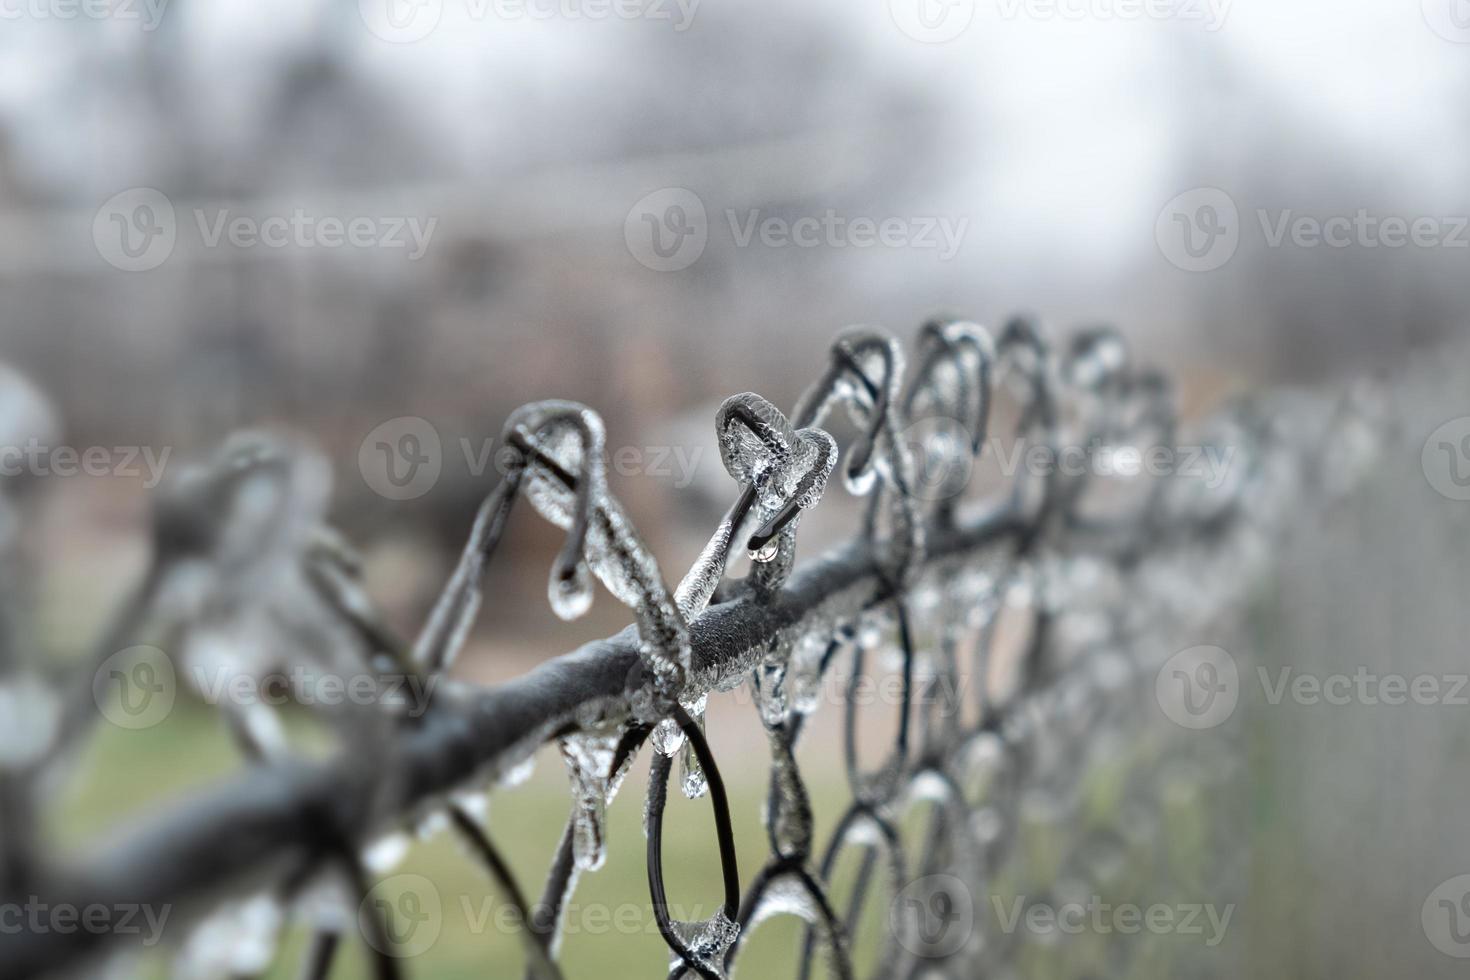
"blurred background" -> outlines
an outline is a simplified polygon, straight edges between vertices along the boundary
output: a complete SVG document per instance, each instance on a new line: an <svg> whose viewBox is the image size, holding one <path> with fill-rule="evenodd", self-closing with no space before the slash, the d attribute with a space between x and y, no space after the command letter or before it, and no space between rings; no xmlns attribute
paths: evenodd
<svg viewBox="0 0 1470 980"><path fill-rule="evenodd" d="M1104 323L1118 326L1139 356L1175 376L1186 415L1197 418L1245 390L1390 373L1453 346L1470 317L1470 13L1461 0L1189 0L1131 5L1121 0L739 0L650 0L621 7L563 0L167 0L112 0L93 9L33 0L0 10L0 355L50 398L59 444L167 450L170 464L205 453L239 427L283 428L313 440L333 463L332 519L365 554L368 588L404 634L416 630L494 479L493 452L506 413L533 398L573 397L604 413L611 447L634 453L609 478L671 579L688 566L735 491L714 450L712 414L725 395L751 389L786 407L821 370L832 334L847 324L876 324L910 339L924 318L947 310L991 325L1026 310L1058 332ZM1272 770L1258 869L1275 918L1317 902L1311 923L1255 933L1260 975L1369 976L1410 963L1423 975L1452 966L1419 932L1419 900L1456 862L1451 760L1463 758L1465 723L1428 729L1441 748L1406 770L1387 758L1307 794L1289 776L1357 753L1379 735L1370 718ZM1382 569L1419 568L1415 580L1374 584L1440 603L1433 618L1409 601L1399 620L1421 627L1423 642L1284 624L1261 648L1352 662L1452 662L1464 635L1454 553L1421 561L1455 505L1423 484L1418 453L1431 428L1459 413L1446 380L1444 407L1425 407L1394 458L1401 481L1350 541L1297 558L1298 579L1367 622L1366 573L1331 577L1372 549ZM51 480L35 527L37 632L60 656L87 643L145 565L150 478L146 470ZM587 618L564 627L545 606L544 574L561 534L525 518L490 569L484 629L456 670L468 680L500 680L626 623L626 611L603 595ZM183 712L188 735L103 733L56 833L75 841L238 765L208 717ZM564 780L556 762L540 766L524 802L494 812L529 844L513 858L534 883L561 825ZM375 437L412 431L433 444L435 478L406 491L373 468ZM614 809L629 856L585 886L641 895L637 802ZM1382 801L1381 770L1406 780L1389 810L1364 805L1324 855L1299 857L1342 800ZM1363 845L1419 827L1422 846L1362 876L1348 873ZM838 501L806 523L804 553L846 536L855 507ZM735 775L756 867L763 757ZM481 936L448 950L440 976L481 975ZM758 725L731 712L721 751L761 741ZM1363 924L1387 925L1383 958L1362 957ZM595 964L606 947L571 941L570 964ZM713 869L703 836L690 832L688 859ZM654 937L628 970L659 961ZM426 860L459 867L441 840Z"/></svg>

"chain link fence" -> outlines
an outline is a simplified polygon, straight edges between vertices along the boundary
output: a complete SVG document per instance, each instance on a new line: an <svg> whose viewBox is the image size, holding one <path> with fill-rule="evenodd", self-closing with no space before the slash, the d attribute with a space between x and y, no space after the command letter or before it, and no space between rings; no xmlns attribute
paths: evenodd
<svg viewBox="0 0 1470 980"><path fill-rule="evenodd" d="M15 906L190 909L173 925L179 975L254 975L271 962L288 916L312 928L302 976L327 977L344 944L362 943L379 978L417 974L415 930L438 913L411 890L386 898L375 883L413 832L457 835L513 913L529 976L561 977L560 942L577 883L606 862L609 805L641 752L650 757L645 816L649 904L675 976L727 977L765 921L792 916L802 924L791 971L804 976L1228 977L1242 975L1248 959L1231 931L1248 877L1247 740L1237 708L1250 609L1280 548L1310 509L1347 492L1372 465L1383 427L1372 393L1285 394L1242 401L1186 430L1166 378L1140 364L1112 330L1084 331L1059 347L1019 318L994 334L974 324L938 319L922 328L906 371L903 345L873 329L840 334L820 377L789 416L755 393L729 397L715 419L721 459L739 492L692 568L672 588L606 482L602 419L576 402L538 402L513 413L502 434L504 477L482 504L457 566L416 638L395 636L366 594L354 552L326 525L319 458L287 440L245 434L157 490L152 566L76 683L40 677L25 657L23 609L6 610L6 694L33 707L3 761L4 893ZM314 707L346 752L303 754L271 705L223 698L221 713L248 765L238 777L171 810L86 862L60 862L38 844L44 788L100 711L143 712L166 671L193 678L371 677L364 703ZM548 602L566 620L587 612L599 581L635 618L630 627L489 689L445 677L486 603L483 575L520 500L567 534L548 579ZM513 875L483 798L502 792L513 807L518 773L547 742L558 746L570 779L569 818L538 895ZM745 691L770 746L763 863L738 865L730 796L704 722L709 697ZM722 877L708 883L709 914L684 922L665 885L669 794L709 799ZM0 929L0 976L20 978L129 960L123 929ZM828 708L837 712L848 801L823 839L798 749ZM852 541L815 561L796 562L798 528L839 473L866 507ZM1014 461L1003 481L981 493L971 475L988 452ZM864 706L871 690L890 690L895 723L884 729ZM836 415L858 433L843 450L825 428ZM167 657L133 645L142 634L166 637Z"/></svg>

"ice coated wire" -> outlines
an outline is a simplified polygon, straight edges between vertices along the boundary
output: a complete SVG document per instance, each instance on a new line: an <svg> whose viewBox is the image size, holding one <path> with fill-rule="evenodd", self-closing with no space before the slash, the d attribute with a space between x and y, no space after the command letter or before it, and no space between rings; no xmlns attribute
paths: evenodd
<svg viewBox="0 0 1470 980"><path fill-rule="evenodd" d="M945 870L978 887L980 868L1061 893L1116 877L1118 864L1147 866L1161 817L1132 809L1105 827L1083 828L1076 819L1089 767L1119 764L1115 742L1101 737L1137 719L1125 698L1166 654L1158 631L1213 620L1244 602L1296 500L1366 469L1371 452L1330 460L1331 446L1363 427L1357 407L1299 401L1243 408L1223 418L1215 437L1240 442L1239 474L1221 490L1173 477L1149 484L1145 524L1127 523L1131 551L1070 554L1073 510L1094 488L1043 496L1041 510L1017 510L1020 544L1004 569L959 573L944 560L903 563L903 533L877 542L873 553L892 570L867 608L855 615L817 610L768 637L777 662L756 663L762 688L775 693L761 717L775 733L767 817L771 856L739 900L733 860L724 862L726 899L719 915L701 924L675 923L656 900L674 971L723 976L758 923L788 913L805 920L839 976L851 976L850 932L870 891L895 878L895 834L901 814L917 805L931 808L919 861L907 872ZM748 401L750 446L730 426L732 473L745 488L677 602L669 596L646 549L627 543L631 530L600 476L600 419L573 403L541 403L516 418L511 441L523 455L517 481L486 501L457 572L430 621L420 663L443 665L463 641L482 564L516 495L525 489L539 513L570 532L548 587L570 613L582 603L581 564L614 592L637 607L642 641L699 616L719 587L730 551L752 525L776 537L794 531L804 493L826 480L821 445L798 438L802 431ZM807 793L792 749L805 717L820 701L810 690L842 650L873 640L860 629L862 616L963 619L962 634L979 630L977 662L990 662L997 592L1024 581L1031 616L1091 622L1089 646L1057 658L1046 675L1030 673L1001 700L975 695L987 710L931 743L926 717L915 715L917 751L903 753L899 778L859 782L843 826L814 863ZM1012 323L997 344L997 361L1011 364L1031 396L1022 413L1022 431L1048 442L1059 439L1058 402L1110 388L1120 375L1128 395L1079 416L1082 429L1173 437L1166 387L1146 373L1119 375L1117 350L1104 334L1074 345L1072 363L1059 365L1034 330ZM908 416L893 380L874 381L886 359L878 347L852 339L818 387L822 409L841 398L866 433L850 456L848 477L880 494L904 496L894 428ZM236 536L245 555L274 553L275 541L306 547L315 557L282 565L298 581L315 572L308 594L337 610L341 649L389 648L354 582L352 558L307 532L315 521L302 518L286 535ZM612 697L569 719L549 719L545 737L600 739L570 746L589 790L606 801L661 714L626 710ZM1128 799L1181 800L1219 791L1217 783L1191 784L1168 742L1137 722L1148 739L1127 760ZM1025 937L986 935L937 960L948 973L1003 968L1017 956L1076 957L1078 947L1032 948ZM734 849L723 792L708 741L675 692L662 703L710 781L722 856ZM558 917L586 860L574 813L546 886ZM936 922L921 918L889 934L879 961L896 974L914 974L925 958L907 946L933 932ZM930 655L931 632L918 629L901 664L929 682L958 672L961 657ZM828 894L829 860L848 847L863 851L859 885L840 903ZM942 393L963 414L981 392L979 357L945 354L970 374ZM531 919L527 942L554 953L555 927ZM649 799L661 803L672 760L659 753ZM1023 656L1056 646L1061 631L1039 634ZM227 565L250 581L264 581L245 560ZM751 515L759 489L773 487L765 512ZM650 834L650 872L656 868L657 831ZM1143 541L1150 541L1151 563L1136 560ZM759 595L749 582L731 596ZM362 869L347 868L362 891ZM810 451L813 465L790 465ZM364 923L381 940L381 923Z"/></svg>

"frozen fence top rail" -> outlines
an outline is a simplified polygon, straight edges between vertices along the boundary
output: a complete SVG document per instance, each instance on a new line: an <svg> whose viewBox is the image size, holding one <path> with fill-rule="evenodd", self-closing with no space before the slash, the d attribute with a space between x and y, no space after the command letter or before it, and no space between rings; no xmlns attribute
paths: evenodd
<svg viewBox="0 0 1470 980"><path fill-rule="evenodd" d="M838 976L853 975L853 932L872 893L890 890L893 910L877 956L883 976L994 968L1036 951L974 918L958 936L954 902L1017 887L1105 886L1121 860L1140 860L1130 835L1139 813L1100 822L1080 804L1101 762L1128 786L1151 777L1172 750L1139 696L1181 636L1237 611L1298 501L1343 486L1364 461L1341 451L1343 430L1367 426L1358 401L1305 398L1241 405L1211 421L1196 443L1230 465L1210 475L1118 463L1179 459L1169 385L1133 363L1121 338L1107 329L1081 333L1059 354L1027 320L1013 320L995 338L976 324L935 320L920 331L918 364L906 383L902 346L874 329L840 334L824 373L789 418L754 393L729 398L715 420L722 458L740 490L691 571L672 589L604 481L602 420L575 402L539 402L513 414L503 435L515 459L478 514L461 559L421 635L410 644L386 630L357 580L353 554L320 520L326 502L308 451L257 437L239 438L161 498L154 569L99 651L107 655L160 616L179 555L209 570L212 619L170 619L182 661L225 655L236 671L265 673L278 665L259 650L297 649L303 661L437 677L453 660L477 616L481 576L520 497L568 534L547 586L553 609L568 619L588 608L594 576L633 611L635 624L491 689L444 683L422 716L380 705L328 718L358 749L322 763L299 759L269 713L225 712L249 765L241 775L66 867L35 859L28 819L7 822L5 897L17 903L195 908L245 894L277 913L335 886L337 914L315 914L305 975L325 976L347 929L360 930L380 977L413 965L363 900L385 838L443 813L521 916L529 971L555 977L562 916L580 875L600 868L607 844L603 812L645 741L653 754L646 821L651 905L675 975L725 976L752 931L772 915L799 915L808 933L794 954L804 976L819 955ZM867 770L858 759L855 698L845 698L845 752L852 803L821 850L795 751L825 676L846 668L850 686L877 662L891 662L902 684L899 724L882 764ZM477 814L476 798L549 740L559 742L572 779L571 817L534 909ZM752 875L737 868L724 784L702 728L706 696L748 682L772 748L767 863ZM664 804L675 755L682 755L682 791L712 798L723 873L722 906L702 923L673 921L661 881ZM0 931L0 977L37 976L88 955L128 954L127 942L108 932ZM795 535L839 466L848 489L869 499L860 534L837 552L794 569ZM241 973L274 948L282 917L274 913L212 933L194 916L181 970L202 954ZM87 713L73 711L50 749L3 772L5 814L34 814L42 776L76 740ZM966 485L1004 410L1032 463L980 500ZM273 490L274 513L241 518L230 506L247 484ZM842 460L821 422L844 411L861 432ZM903 814L916 806L928 812L918 857L899 842ZM854 849L862 859L857 883L840 896L830 886L841 855ZM314 628L281 638L266 625L281 603ZM1047 829L1046 869L1016 844L1039 825ZM753 559L745 580L725 575L733 551ZM242 950L200 949L245 928ZM1019 640L1000 621L1016 614L1028 620ZM300 590L258 589L284 576ZM239 520L261 522L242 538Z"/></svg>

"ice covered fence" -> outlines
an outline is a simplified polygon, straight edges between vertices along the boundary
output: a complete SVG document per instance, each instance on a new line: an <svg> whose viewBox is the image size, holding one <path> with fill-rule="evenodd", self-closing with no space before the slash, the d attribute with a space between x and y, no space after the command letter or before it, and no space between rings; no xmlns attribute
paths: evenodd
<svg viewBox="0 0 1470 980"><path fill-rule="evenodd" d="M1033 324L1017 318L994 335L976 324L935 320L921 329L912 371L897 340L869 328L840 334L822 374L789 416L755 393L729 397L715 418L721 457L739 492L692 568L673 589L605 481L602 419L571 401L528 404L506 422L507 472L480 508L458 564L416 640L394 637L360 584L354 552L326 525L322 462L303 446L247 433L160 490L152 569L97 654L110 657L146 623L166 626L176 658L258 678L292 663L438 678L465 643L483 599L482 575L520 498L568 535L547 581L551 608L568 620L591 606L594 578L634 614L631 626L491 689L444 681L423 713L392 703L332 712L326 720L352 748L324 762L299 756L270 707L225 707L226 721L249 765L235 781L198 797L85 863L68 866L39 854L34 832L46 774L76 745L94 711L91 663L79 694L41 682L13 652L3 663L8 691L31 683L60 706L46 740L3 758L5 900L202 908L178 943L183 975L249 975L270 962L285 918L303 915L315 931L304 973L325 977L341 942L360 933L382 978L405 971L391 932L363 897L406 833L442 830L460 836L519 914L530 973L554 978L562 916L580 878L604 863L607 805L646 743L652 755L645 819L651 904L675 975L727 976L752 932L772 916L800 916L807 934L793 955L802 976L819 960L840 977L852 976L852 932L879 891L890 899L878 966L880 976L985 975L1006 968L1043 976L1234 971L1223 956L1201 965L1161 939L1098 950L1095 936L1040 935L957 922L964 902L1134 894L1140 877L1194 889L1205 880L1225 904L1240 873L1238 755L1228 718L1206 740L1184 737L1205 702L1171 703L1158 678L1168 662L1209 697L1215 663L1184 650L1231 628L1300 511L1345 490L1372 464L1382 420L1371 391L1278 394L1234 404L1187 435L1197 455L1228 462L1217 470L1185 467L1171 387L1108 329L1085 331L1057 350ZM822 847L795 750L827 678L843 663L853 684L876 670L898 677L902 693L892 741L877 767L859 761L856 700L844 699L845 764L852 802ZM510 873L482 813L484 793L511 790L533 751L557 742L571 778L570 817L537 905ZM720 769L702 732L708 697L747 683L771 748L766 864L741 876ZM676 755L683 794L711 798L722 871L722 906L703 922L674 921L662 882L662 825ZM116 934L0 930L0 977L25 977L130 951ZM848 546L795 568L795 535L839 467L846 490L868 499L861 528ZM977 458L992 450L1002 437L1033 460L984 493L969 478ZM859 858L857 884L835 895L829 879L844 852ZM843 412L859 433L843 453L822 424ZM917 853L903 846L899 827L917 810L925 828ZM738 555L752 562L747 578L726 575ZM20 649L13 616L5 650Z"/></svg>

